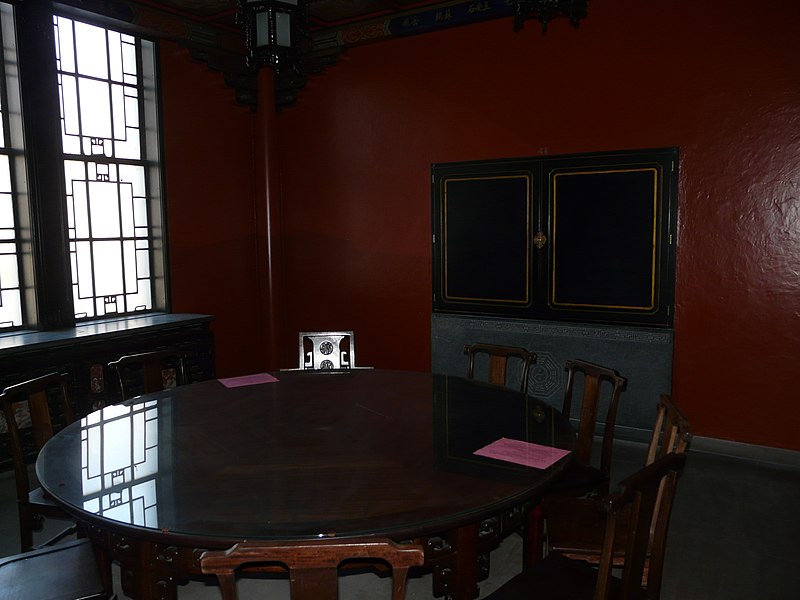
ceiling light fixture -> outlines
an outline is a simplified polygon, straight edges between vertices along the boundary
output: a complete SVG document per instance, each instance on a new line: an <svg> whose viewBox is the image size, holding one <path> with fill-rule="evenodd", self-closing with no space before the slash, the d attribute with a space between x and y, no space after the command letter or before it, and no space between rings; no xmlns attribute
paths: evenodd
<svg viewBox="0 0 800 600"><path fill-rule="evenodd" d="M269 66L275 69L277 74L290 70L299 71L298 46L301 38L306 35L307 10L307 0L238 0L237 23L245 28L247 51L247 62L249 66Z"/></svg>

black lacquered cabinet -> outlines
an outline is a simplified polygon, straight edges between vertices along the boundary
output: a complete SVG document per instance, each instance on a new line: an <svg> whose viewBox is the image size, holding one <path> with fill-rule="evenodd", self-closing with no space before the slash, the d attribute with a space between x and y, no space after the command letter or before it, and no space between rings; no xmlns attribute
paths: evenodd
<svg viewBox="0 0 800 600"><path fill-rule="evenodd" d="M675 232L677 204L678 149L676 148L433 164L432 169L433 230L433 311L539 319L672 326L674 297Z"/></svg>

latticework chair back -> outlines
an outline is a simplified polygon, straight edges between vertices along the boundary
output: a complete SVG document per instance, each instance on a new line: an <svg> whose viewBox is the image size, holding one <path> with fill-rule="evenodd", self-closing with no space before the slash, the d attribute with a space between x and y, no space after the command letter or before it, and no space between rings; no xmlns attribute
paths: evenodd
<svg viewBox="0 0 800 600"><path fill-rule="evenodd" d="M306 370L330 370L349 369L355 366L355 344L353 331L330 331L326 332L299 332L299 367Z"/></svg>

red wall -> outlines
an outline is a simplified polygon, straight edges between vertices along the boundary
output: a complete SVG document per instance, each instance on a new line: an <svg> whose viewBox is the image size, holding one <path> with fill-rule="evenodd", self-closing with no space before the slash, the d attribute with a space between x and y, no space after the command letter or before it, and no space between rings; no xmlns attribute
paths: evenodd
<svg viewBox="0 0 800 600"><path fill-rule="evenodd" d="M173 312L189 312L215 315L213 326L216 344L218 376L225 376L256 372L264 368L264 337L256 326L261 305L258 287L258 255L255 201L254 143L257 132L255 113L235 103L233 90L225 85L222 74L210 71L205 65L191 61L187 51L169 42L161 42L161 55L166 191Z"/></svg>
<svg viewBox="0 0 800 600"><path fill-rule="evenodd" d="M302 329L356 329L360 363L384 368L430 369L431 266L430 165L435 162L668 146L681 147L674 395L687 411L698 435L800 450L800 405L795 381L800 370L800 211L800 4L793 0L762 2L755 13L748 3L682 0L665 3L617 0L591 3L588 17L576 31L562 19L553 21L545 37L535 21L515 35L510 18L352 49L323 75L312 77L296 105L278 115L278 144L281 167L286 309L286 367L296 362L294 333ZM184 252L197 247L184 241Z"/></svg>
<svg viewBox="0 0 800 600"><path fill-rule="evenodd" d="M276 139L280 168L282 280L285 334L264 328L263 206L255 191L266 177L252 163L265 138L255 114L236 105L220 74L210 72L173 44L162 43L162 59L170 255L174 311L214 313L219 375L241 374L296 364L296 332L305 329L355 329L358 336L358 362L384 368L430 369L431 264L430 245L430 164L438 162L679 145L681 152L674 390L699 435L800 450L800 410L794 385L800 358L800 2L771 0L754 12L742 3L682 0L657 5L633 0L592 3L589 16L576 31L562 20L553 21L545 37L535 21L515 35L507 19L351 49L334 68L310 79L297 104L277 115ZM265 339L280 336L285 353L278 364L266 364Z"/></svg>

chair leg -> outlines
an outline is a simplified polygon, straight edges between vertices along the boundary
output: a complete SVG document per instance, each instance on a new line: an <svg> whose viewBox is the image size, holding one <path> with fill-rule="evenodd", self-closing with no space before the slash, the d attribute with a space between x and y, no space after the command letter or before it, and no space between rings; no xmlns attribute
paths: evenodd
<svg viewBox="0 0 800 600"><path fill-rule="evenodd" d="M18 504L19 520L20 542L21 551L24 553L33 549L33 528L31 524L34 517L27 506L23 504ZM41 525L36 529L42 529Z"/></svg>
<svg viewBox="0 0 800 600"><path fill-rule="evenodd" d="M98 566L106 596L108 598L112 597L113 593L112 561L109 552L104 548L94 545L94 552L97 560Z"/></svg>
<svg viewBox="0 0 800 600"><path fill-rule="evenodd" d="M523 570L532 567L543 560L544 528L544 515L541 505L537 504L529 514L523 530Z"/></svg>

